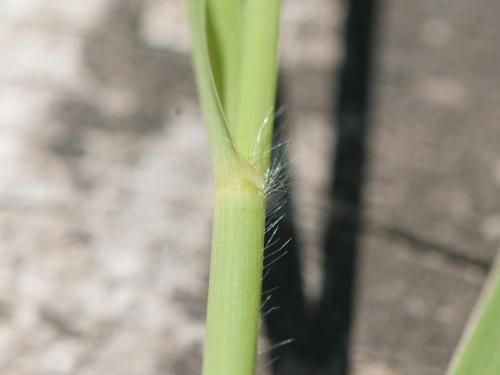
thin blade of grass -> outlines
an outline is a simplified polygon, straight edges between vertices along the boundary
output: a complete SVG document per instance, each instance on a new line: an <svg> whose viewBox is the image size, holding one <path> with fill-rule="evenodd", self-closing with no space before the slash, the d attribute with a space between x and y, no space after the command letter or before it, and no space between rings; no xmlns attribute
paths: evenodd
<svg viewBox="0 0 500 375"><path fill-rule="evenodd" d="M447 372L448 375L496 375L500 374L500 254L497 258L485 287L482 292L477 306L471 317L458 348Z"/></svg>

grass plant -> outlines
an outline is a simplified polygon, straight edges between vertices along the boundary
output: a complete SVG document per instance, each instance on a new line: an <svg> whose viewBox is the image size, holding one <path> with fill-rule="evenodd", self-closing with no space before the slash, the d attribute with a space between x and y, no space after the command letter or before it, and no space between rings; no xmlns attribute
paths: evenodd
<svg viewBox="0 0 500 375"><path fill-rule="evenodd" d="M482 292L475 310L472 314L456 353L449 367L447 375L496 375L500 374L500 253L490 273L489 278Z"/></svg>
<svg viewBox="0 0 500 375"><path fill-rule="evenodd" d="M255 370L257 338L260 310L263 258L266 186L266 177L269 164L277 73L277 47L278 43L280 0L187 0L193 39L193 64L212 156L215 184L215 201L205 344L203 366L203 375L239 375L254 374Z"/></svg>
<svg viewBox="0 0 500 375"><path fill-rule="evenodd" d="M213 227L206 333L203 366L203 375L249 375L255 373L257 338L260 310L267 187L277 74L277 53L279 26L280 0L187 0L193 40L193 64L205 122L207 127L215 181L215 205ZM448 370L448 375L500 375L500 260L497 260L479 303Z"/></svg>

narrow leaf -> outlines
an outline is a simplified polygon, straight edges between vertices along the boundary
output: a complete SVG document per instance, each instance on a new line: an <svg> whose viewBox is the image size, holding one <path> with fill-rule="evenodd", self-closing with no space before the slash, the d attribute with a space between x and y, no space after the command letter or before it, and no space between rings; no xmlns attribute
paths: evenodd
<svg viewBox="0 0 500 375"><path fill-rule="evenodd" d="M467 328L447 373L449 375L496 375L500 374L500 254L491 272L487 283L482 293L478 304L468 324Z"/></svg>
<svg viewBox="0 0 500 375"><path fill-rule="evenodd" d="M238 90L240 63L240 50L241 0L207 0L207 40L214 80L216 84L219 97L230 128L233 122L236 108L236 94Z"/></svg>
<svg viewBox="0 0 500 375"><path fill-rule="evenodd" d="M217 89L212 70L211 61L209 54L207 39L207 4L206 0L187 0L190 21L192 33L193 47L193 62L198 90L202 105L203 113L208 130L209 143L213 160L214 170L216 176L226 173L236 158L236 152L229 132L227 126L226 121L220 101L218 97Z"/></svg>

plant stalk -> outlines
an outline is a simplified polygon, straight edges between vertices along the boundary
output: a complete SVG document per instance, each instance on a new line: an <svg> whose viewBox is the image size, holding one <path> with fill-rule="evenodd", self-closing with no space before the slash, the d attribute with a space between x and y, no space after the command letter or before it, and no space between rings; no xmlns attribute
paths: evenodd
<svg viewBox="0 0 500 375"><path fill-rule="evenodd" d="M231 375L235 374L248 375L255 373L256 347L260 305L262 267L263 257L263 242L265 203L259 180L251 167L248 165L239 167L235 174L217 185L212 244L207 319L207 327L204 356L203 375Z"/></svg>
<svg viewBox="0 0 500 375"><path fill-rule="evenodd" d="M187 0L193 37L193 63L211 150L215 179L215 204L207 314L207 327L204 351L203 375L250 375L255 373L257 338L260 309L264 238L265 208L264 184L269 164L277 73L277 46L278 40L280 0Z"/></svg>

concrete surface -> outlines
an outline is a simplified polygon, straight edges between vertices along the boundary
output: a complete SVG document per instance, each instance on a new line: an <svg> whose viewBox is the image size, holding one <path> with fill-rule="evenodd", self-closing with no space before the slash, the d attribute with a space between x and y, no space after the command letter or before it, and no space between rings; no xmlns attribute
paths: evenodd
<svg viewBox="0 0 500 375"><path fill-rule="evenodd" d="M198 374L201 360L208 266L212 188L205 135L198 112L189 62L189 37L182 0L50 0L5 0L0 3L0 289L0 373L8 375ZM386 0L381 7L373 134L370 145L370 171L368 180L353 353L355 375L442 375L500 241L500 96L499 3L495 0L406 2ZM334 136L329 120L331 80L343 52L339 36L344 11L339 2L323 0L284 0L282 64L286 81L291 132L290 149L297 186L299 221L304 235L308 290L313 296L317 287L317 238L320 233L328 161ZM264 374L269 359L261 354L259 367Z"/></svg>

